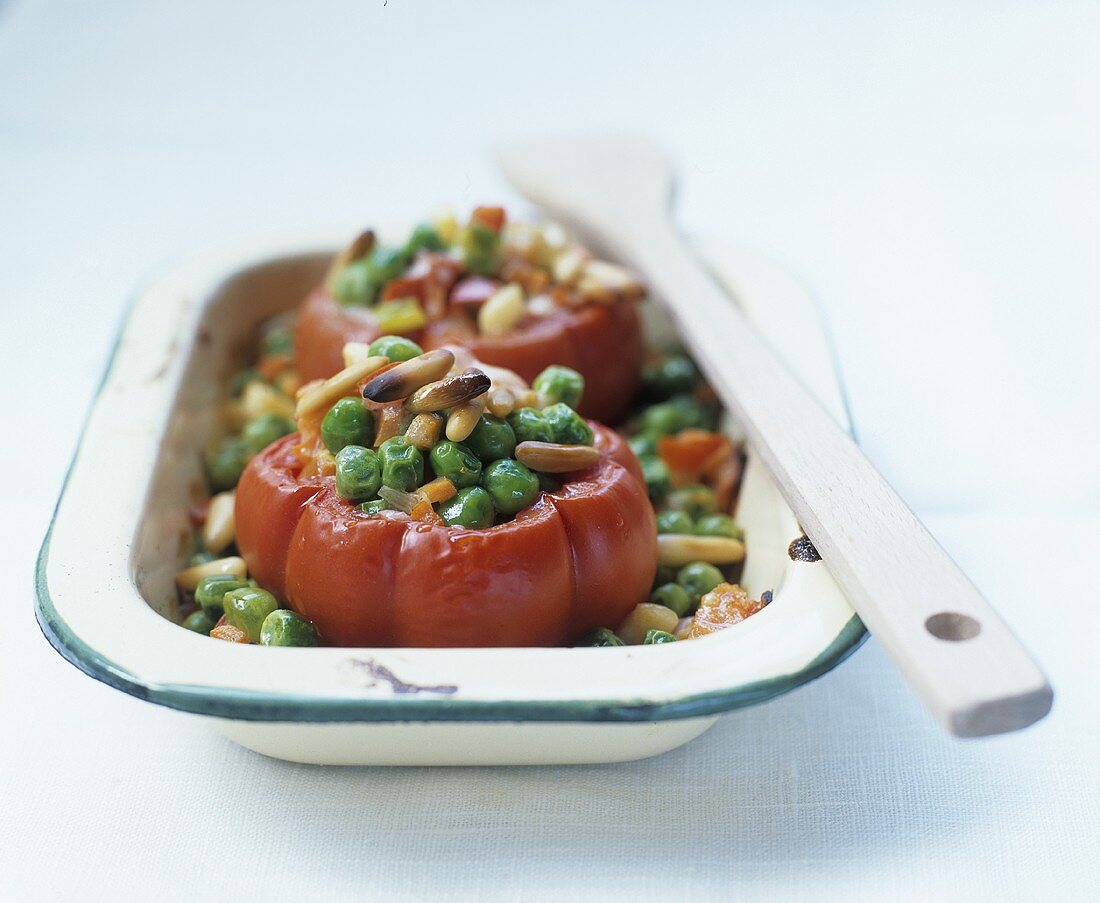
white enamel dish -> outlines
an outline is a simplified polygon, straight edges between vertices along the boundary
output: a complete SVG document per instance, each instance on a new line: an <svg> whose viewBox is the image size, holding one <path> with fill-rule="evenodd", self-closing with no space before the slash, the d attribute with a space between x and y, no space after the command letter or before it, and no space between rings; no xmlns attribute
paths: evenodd
<svg viewBox="0 0 1100 903"><path fill-rule="evenodd" d="M163 277L135 299L93 407L39 557L36 578L38 620L48 640L64 657L87 674L137 697L205 718L229 738L263 754L294 761L331 764L539 764L625 761L665 752L700 735L724 712L767 700L829 671L855 649L867 634L821 562L793 561L787 548L802 532L765 471L750 452L738 507L748 549L742 580L754 597L772 590L773 602L751 619L706 638L669 645L612 649L423 649L273 648L217 642L178 627L173 579L188 546L188 507L202 496L201 448L214 427L215 410L260 321L296 305L321 277L331 253L351 231L255 246L194 260ZM847 425L843 401L816 309L801 287L773 265L750 252L703 244L701 250L742 308L838 420ZM647 311L653 336L668 341L667 325L655 310Z"/></svg>

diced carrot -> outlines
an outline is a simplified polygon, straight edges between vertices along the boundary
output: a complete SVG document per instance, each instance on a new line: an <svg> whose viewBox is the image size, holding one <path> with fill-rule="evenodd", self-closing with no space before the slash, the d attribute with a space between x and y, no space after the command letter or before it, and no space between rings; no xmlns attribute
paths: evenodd
<svg viewBox="0 0 1100 903"><path fill-rule="evenodd" d="M276 353L278 354L270 354L261 358L257 365L257 371L264 380L271 383L279 373L293 365L293 356L289 354Z"/></svg>
<svg viewBox="0 0 1100 903"><path fill-rule="evenodd" d="M471 224L475 223L498 233L502 230L505 222L505 212L503 207L492 206L494 207L478 207L474 209L471 215Z"/></svg>
<svg viewBox="0 0 1100 903"><path fill-rule="evenodd" d="M213 638L230 642L246 644L249 642L247 633L236 626L227 623L214 627L209 634Z"/></svg>
<svg viewBox="0 0 1100 903"><path fill-rule="evenodd" d="M661 437L658 441L658 454L672 470L698 475L710 459L724 448L732 448L728 438L722 434L699 429L689 428L675 435Z"/></svg>

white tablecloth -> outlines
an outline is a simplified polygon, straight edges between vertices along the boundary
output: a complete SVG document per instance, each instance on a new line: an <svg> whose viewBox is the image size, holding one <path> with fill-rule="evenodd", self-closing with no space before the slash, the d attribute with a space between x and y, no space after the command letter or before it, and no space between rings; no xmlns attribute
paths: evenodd
<svg viewBox="0 0 1100 903"><path fill-rule="evenodd" d="M0 298L5 424L0 560L6 580L0 636L0 899L411 899L1092 900L1100 898L1100 731L1097 726L1100 470L1097 466L1100 207L1098 9L1077 5L721 4L312 3L86 4L16 0L0 8ZM678 213L685 227L746 241L788 262L818 293L828 313L860 438L868 452L1046 665L1058 694L1051 718L1020 735L961 744L935 729L873 642L823 680L766 705L727 717L699 741L660 758L628 766L449 770L325 769L272 762L235 747L190 718L144 704L88 680L50 650L32 621L31 565L128 293L158 266L193 250L260 231L335 221L400 219L440 204L514 199L491 168L490 147L507 136L607 126L647 130L677 154L685 180Z"/></svg>

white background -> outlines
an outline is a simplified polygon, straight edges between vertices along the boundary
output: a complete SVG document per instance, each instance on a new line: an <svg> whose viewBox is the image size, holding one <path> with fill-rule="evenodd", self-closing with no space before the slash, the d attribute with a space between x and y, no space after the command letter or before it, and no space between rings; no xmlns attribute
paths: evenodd
<svg viewBox="0 0 1100 903"><path fill-rule="evenodd" d="M0 333L3 394L0 677L0 896L9 899L298 899L312 895L382 899L915 899L1100 899L1100 731L1097 727L1100 491L1100 6L1082 3L432 3L24 2L0 3ZM128 294L158 268L195 250L265 231L411 216L440 206L513 199L491 167L491 146L510 136L607 127L645 130L674 152L684 179L678 214L684 229L732 237L776 255L812 286L826 308L863 447L1045 663L1058 692L1053 716L1023 734L968 744L945 739L922 712L873 642L827 678L770 704L726 718L699 742L658 759L624 767L480 770L324 769L271 762L237 748L187 717L140 703L83 677L48 648L31 615L31 565Z"/></svg>

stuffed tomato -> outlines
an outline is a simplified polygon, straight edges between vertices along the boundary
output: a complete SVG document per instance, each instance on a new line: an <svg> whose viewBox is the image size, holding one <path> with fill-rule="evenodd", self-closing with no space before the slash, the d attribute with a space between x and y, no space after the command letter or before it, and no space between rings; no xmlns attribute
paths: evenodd
<svg viewBox="0 0 1100 903"><path fill-rule="evenodd" d="M584 383L578 373L558 365L539 377L533 390L515 372L478 364L459 346L423 352L409 341L387 337L357 352L349 348L347 366L328 381L305 388L298 400L297 433L281 438L250 460L235 490L236 543L252 577L295 613L311 622L326 644L356 646L548 646L571 642L598 626L619 623L649 593L656 567L656 524L639 463L625 441L615 433L574 413Z"/></svg>
<svg viewBox="0 0 1100 903"><path fill-rule="evenodd" d="M587 387L580 414L611 424L623 419L637 392L645 351L637 302L643 295L642 285L622 268L596 259L558 230L506 222L502 208L478 208L464 227L449 216L417 228L402 246L381 246L368 231L338 256L323 284L305 300L298 317L294 336L299 374L305 379L326 378L342 368L341 350L347 342L369 343L388 332L407 336L427 349L460 344L485 363L511 369L530 383L550 364L565 365L583 374Z"/></svg>

